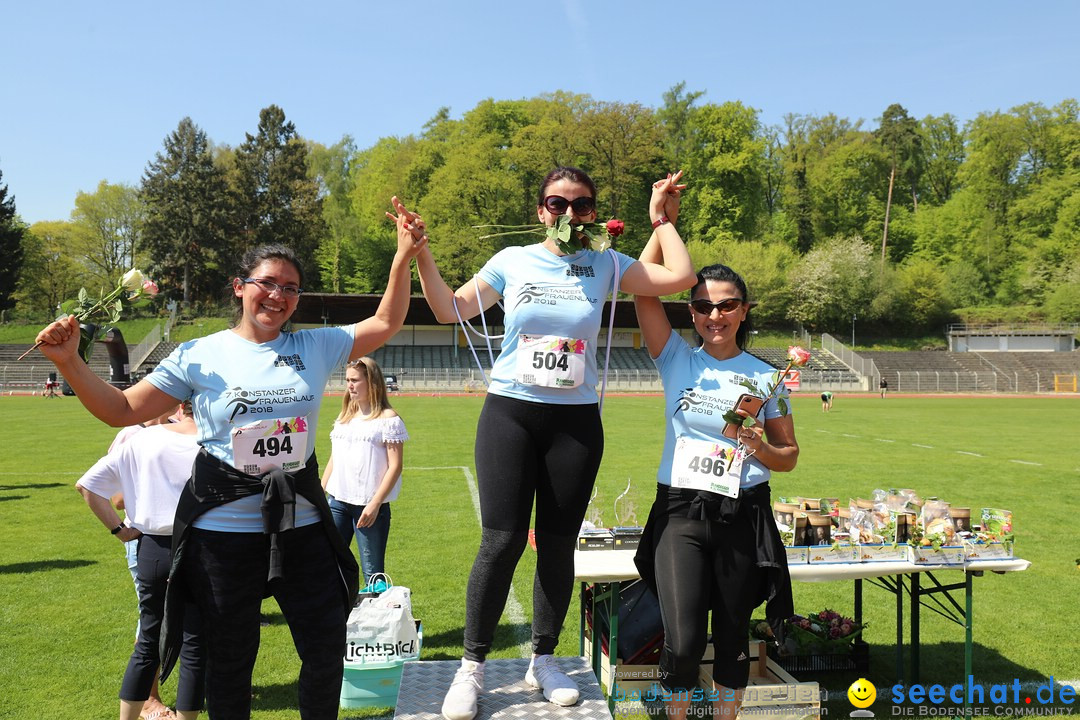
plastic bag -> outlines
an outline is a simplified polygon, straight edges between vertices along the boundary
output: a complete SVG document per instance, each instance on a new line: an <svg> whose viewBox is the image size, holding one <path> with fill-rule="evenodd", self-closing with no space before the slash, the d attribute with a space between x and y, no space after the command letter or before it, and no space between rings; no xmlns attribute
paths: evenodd
<svg viewBox="0 0 1080 720"><path fill-rule="evenodd" d="M392 585L376 597L364 598L351 612L347 623L346 638L345 662L356 663L386 663L417 659L419 655L419 640L416 623L412 615L411 592L406 586Z"/></svg>

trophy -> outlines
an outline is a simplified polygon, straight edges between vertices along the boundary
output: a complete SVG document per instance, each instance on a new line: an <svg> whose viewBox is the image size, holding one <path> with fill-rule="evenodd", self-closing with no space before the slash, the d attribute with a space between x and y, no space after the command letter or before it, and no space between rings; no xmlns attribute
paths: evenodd
<svg viewBox="0 0 1080 720"><path fill-rule="evenodd" d="M614 542L614 549L630 549L635 548L639 545L643 530L637 521L633 500L627 497L631 487L631 481L629 477L627 485L621 494L617 496L614 505L616 524L612 531Z"/></svg>
<svg viewBox="0 0 1080 720"><path fill-rule="evenodd" d="M598 505L595 501L598 491L595 487L586 510L586 519L582 524L578 540L578 550L605 550L613 547L612 531L605 527Z"/></svg>

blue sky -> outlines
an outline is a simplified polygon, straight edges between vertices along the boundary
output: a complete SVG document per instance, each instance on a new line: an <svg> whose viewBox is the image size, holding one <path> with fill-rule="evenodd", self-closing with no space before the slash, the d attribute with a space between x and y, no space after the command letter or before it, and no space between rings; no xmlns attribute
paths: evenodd
<svg viewBox="0 0 1080 720"><path fill-rule="evenodd" d="M93 191L101 180L137 185L146 166L181 119L188 115L218 144L236 145L257 128L259 110L272 103L281 106L302 136L330 145L348 134L363 148L384 136L417 133L442 105L456 118L485 98L519 99L557 90L591 94L596 99L660 106L663 92L682 80L712 103L736 99L759 110L764 124L778 123L784 114L836 114L873 125L887 105L899 101L915 117L950 112L961 119L1031 101L1052 105L1080 95L1080 2L1048 1L773 2L586 0L373 3L354 0L249 3L195 0L179 3L115 0L93 3L67 1L9 2L0 16L0 172L26 222L69 218L78 191Z"/></svg>

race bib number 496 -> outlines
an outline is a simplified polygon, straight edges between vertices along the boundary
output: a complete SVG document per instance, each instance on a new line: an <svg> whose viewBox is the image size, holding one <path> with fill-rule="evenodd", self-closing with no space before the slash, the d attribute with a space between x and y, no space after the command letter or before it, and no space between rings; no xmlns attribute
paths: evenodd
<svg viewBox="0 0 1080 720"><path fill-rule="evenodd" d="M250 475L260 475L277 468L291 472L304 468L307 444L307 423L304 417L266 418L232 430L233 466Z"/></svg>
<svg viewBox="0 0 1080 720"><path fill-rule="evenodd" d="M686 437L677 437L673 457L671 473L671 486L706 491L737 498L739 491L739 479L738 474L733 475L729 472L737 450L728 444L707 440L698 440Z"/></svg>

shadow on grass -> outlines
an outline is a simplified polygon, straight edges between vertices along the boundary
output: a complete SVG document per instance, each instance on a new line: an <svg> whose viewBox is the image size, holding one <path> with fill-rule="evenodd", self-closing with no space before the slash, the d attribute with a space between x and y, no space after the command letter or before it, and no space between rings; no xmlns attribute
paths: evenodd
<svg viewBox="0 0 1080 720"><path fill-rule="evenodd" d="M25 495L13 495L11 496L0 496L0 502L27 499L31 496Z"/></svg>
<svg viewBox="0 0 1080 720"><path fill-rule="evenodd" d="M421 659L426 660L461 660L463 649L463 627L456 627L436 633L430 633L425 629ZM492 647L492 652L516 648L524 642L528 645L531 641L531 625L527 623L514 624L502 623L497 627Z"/></svg>
<svg viewBox="0 0 1080 720"><path fill-rule="evenodd" d="M66 483L36 483L34 484L8 485L0 485L0 491L44 489L59 487L66 487Z"/></svg>
<svg viewBox="0 0 1080 720"><path fill-rule="evenodd" d="M44 571L73 569L97 564L97 561L89 560L75 560L57 559L0 565L0 574L25 574Z"/></svg>

